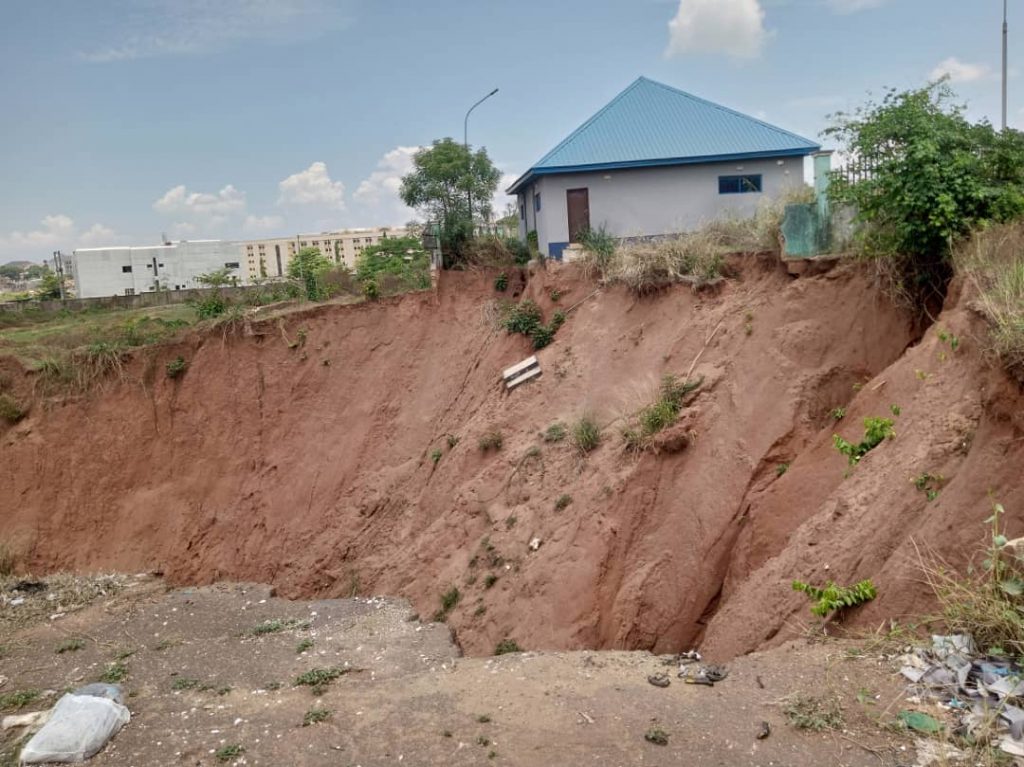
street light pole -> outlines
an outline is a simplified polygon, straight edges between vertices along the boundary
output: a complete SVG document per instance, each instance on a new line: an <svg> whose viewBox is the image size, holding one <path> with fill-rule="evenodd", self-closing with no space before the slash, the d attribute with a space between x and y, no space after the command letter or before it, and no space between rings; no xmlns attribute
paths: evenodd
<svg viewBox="0 0 1024 767"><path fill-rule="evenodd" d="M468 120L471 112L478 106L491 97L498 93L499 88L495 88L490 92L472 105L467 112L464 119L464 148L468 154ZM467 189L467 199L469 207L469 214L471 227L472 229L473 223L471 182ZM472 163L470 157L470 170Z"/></svg>
<svg viewBox="0 0 1024 767"><path fill-rule="evenodd" d="M1004 0L1004 12L1002 30L1002 129L1005 133L1007 126L1007 49L1008 44L1007 7L1007 0Z"/></svg>

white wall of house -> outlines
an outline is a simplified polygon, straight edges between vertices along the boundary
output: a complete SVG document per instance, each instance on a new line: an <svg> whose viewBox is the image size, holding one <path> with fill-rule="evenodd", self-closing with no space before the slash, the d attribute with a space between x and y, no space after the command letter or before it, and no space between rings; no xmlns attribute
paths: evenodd
<svg viewBox="0 0 1024 767"><path fill-rule="evenodd" d="M175 290L202 287L197 279L199 275L226 268L244 284L245 278L238 243L216 240L184 241L167 245L136 247L90 248L74 250L72 266L77 296L81 298L137 294L162 289Z"/></svg>
<svg viewBox="0 0 1024 767"><path fill-rule="evenodd" d="M536 228L541 252L552 255L551 244L569 242L566 190L588 188L591 228L603 227L616 237L665 235L693 230L707 222L725 215L751 215L764 200L775 197L804 183L804 157L787 157L717 163L695 164L539 176L532 185L521 192L520 197L526 201L526 221L522 223L524 232ZM719 194L719 176L758 174L763 178L761 193ZM539 193L541 200L540 211L535 211L533 197Z"/></svg>

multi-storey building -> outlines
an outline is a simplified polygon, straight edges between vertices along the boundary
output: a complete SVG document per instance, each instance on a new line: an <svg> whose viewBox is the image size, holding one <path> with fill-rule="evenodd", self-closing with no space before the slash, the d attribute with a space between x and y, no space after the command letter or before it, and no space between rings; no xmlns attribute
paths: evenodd
<svg viewBox="0 0 1024 767"><path fill-rule="evenodd" d="M364 248L377 244L383 239L407 236L408 232L404 227L377 227L339 230L309 234L299 234L292 237L241 241L239 245L248 280L286 276L289 262L299 250L309 247L315 248L336 263L355 268L357 258Z"/></svg>

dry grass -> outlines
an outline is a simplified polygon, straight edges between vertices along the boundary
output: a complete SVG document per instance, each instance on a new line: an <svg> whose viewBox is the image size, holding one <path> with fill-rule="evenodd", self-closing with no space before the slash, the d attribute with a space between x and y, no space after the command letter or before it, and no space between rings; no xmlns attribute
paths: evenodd
<svg viewBox="0 0 1024 767"><path fill-rule="evenodd" d="M0 609L0 636L9 634L12 630L46 620L52 615L59 612L71 612L87 605L100 598L118 594L127 584L130 577L118 575L77 575L62 573L38 579L46 584L46 590L24 594L25 602L16 609ZM27 576L21 575L15 577L13 573L0 577L0 593L9 593L14 584Z"/></svg>
<svg viewBox="0 0 1024 767"><path fill-rule="evenodd" d="M781 226L785 205L792 202L806 201L807 192L800 190L777 199L764 202L752 217L727 216L708 222L692 232L657 239L629 241L620 243L601 230L583 239L584 253L582 264L584 274L590 276L600 275L604 281L622 283L640 295L654 292L674 283L684 281L700 285L722 276L726 255L733 253L781 252Z"/></svg>
<svg viewBox="0 0 1024 767"><path fill-rule="evenodd" d="M957 272L965 276L976 287L978 294L978 306L990 323L991 350L997 354L1007 369L1020 380L1024 382L1024 223L1000 225L978 232L954 251L954 262Z"/></svg>

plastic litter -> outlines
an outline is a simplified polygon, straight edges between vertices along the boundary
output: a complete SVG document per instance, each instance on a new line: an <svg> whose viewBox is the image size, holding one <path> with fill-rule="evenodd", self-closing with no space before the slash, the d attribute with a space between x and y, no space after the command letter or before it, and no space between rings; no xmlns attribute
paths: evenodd
<svg viewBox="0 0 1024 767"><path fill-rule="evenodd" d="M48 721L29 741L22 750L21 759L24 764L81 762L95 755L131 718L127 708L111 699L92 695L66 694L60 698L52 710Z"/></svg>
<svg viewBox="0 0 1024 767"><path fill-rule="evenodd" d="M660 672L648 676L647 680L651 685L662 688L666 688L671 684L669 676L666 673Z"/></svg>

